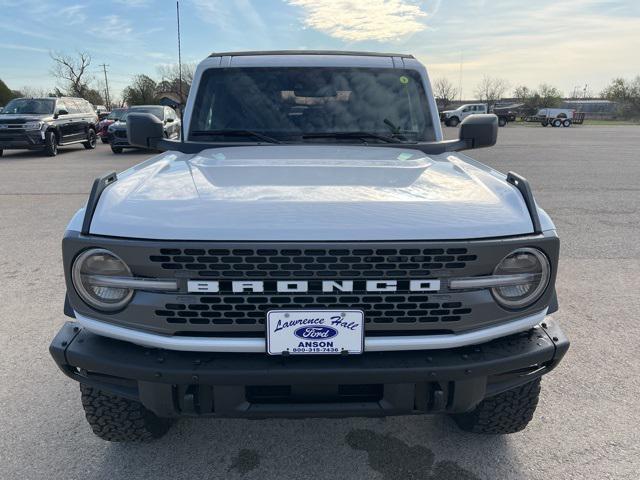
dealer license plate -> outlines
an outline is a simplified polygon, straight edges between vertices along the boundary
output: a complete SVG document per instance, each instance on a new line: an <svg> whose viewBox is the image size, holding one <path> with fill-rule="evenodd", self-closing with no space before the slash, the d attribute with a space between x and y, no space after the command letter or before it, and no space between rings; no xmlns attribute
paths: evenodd
<svg viewBox="0 0 640 480"><path fill-rule="evenodd" d="M267 352L271 355L289 354L294 355L343 354L359 354L363 353L364 337L364 314L360 310L274 310L267 313Z"/></svg>

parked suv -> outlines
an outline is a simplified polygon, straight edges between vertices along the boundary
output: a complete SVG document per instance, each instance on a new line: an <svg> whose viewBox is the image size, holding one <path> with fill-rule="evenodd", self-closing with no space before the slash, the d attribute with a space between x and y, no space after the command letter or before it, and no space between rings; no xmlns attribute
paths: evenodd
<svg viewBox="0 0 640 480"><path fill-rule="evenodd" d="M175 112L171 107L159 105L146 105L144 106L134 106L128 109L122 116L107 128L108 136L108 141L111 145L112 152L117 154L122 153L124 148L130 148L135 147L129 143L127 133L127 117L129 113L148 113L154 115L163 125L163 138L172 139L180 139L180 120Z"/></svg>
<svg viewBox="0 0 640 480"><path fill-rule="evenodd" d="M147 440L164 434L175 417L375 416L435 413L450 414L465 431L499 434L521 431L532 419L538 400L541 378L560 362L570 343L550 315L558 309L555 288L560 243L551 219L536 203L527 180L514 173L502 174L458 152L495 145L498 129L496 115L472 115L462 122L457 140L444 140L426 70L413 56L368 53L295 51L214 54L198 66L185 110L184 142L165 139L165 124L156 114L129 112L126 119L130 145L167 151L130 169L96 179L86 205L73 216L62 243L66 289L65 313L74 319L64 325L50 345L51 354L64 373L80 383L86 417L95 434L109 441Z"/></svg>
<svg viewBox="0 0 640 480"><path fill-rule="evenodd" d="M103 119L99 122L97 134L100 138L103 143L108 143L108 127L123 117L127 110L126 108L116 108L111 111L106 118Z"/></svg>
<svg viewBox="0 0 640 480"><path fill-rule="evenodd" d="M441 119L447 126L454 127L467 117L474 114L484 114L488 113L487 104L465 104L454 110L449 110L441 112Z"/></svg>
<svg viewBox="0 0 640 480"><path fill-rule="evenodd" d="M55 156L58 151L58 147L81 143L86 149L94 149L96 145L96 127L98 119L91 104L84 99L68 97L52 98L19 98L11 100L0 114L0 156L4 150L15 149L40 150L51 156Z"/></svg>

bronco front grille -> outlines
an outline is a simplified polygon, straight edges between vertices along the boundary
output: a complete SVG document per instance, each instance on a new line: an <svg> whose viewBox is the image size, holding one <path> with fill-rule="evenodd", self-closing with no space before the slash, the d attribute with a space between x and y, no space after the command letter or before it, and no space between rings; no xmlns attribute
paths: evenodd
<svg viewBox="0 0 640 480"><path fill-rule="evenodd" d="M187 303L166 303L163 309L156 310L155 314L171 324L214 325L251 325L264 324L268 310L287 309L353 309L365 311L365 323L382 324L399 324L442 323L457 322L471 314L472 309L464 306L462 302L456 301L441 302L432 300L429 296L417 294L362 294L336 295L324 294L320 295L302 294L296 295L264 294L236 295L194 297L194 301Z"/></svg>
<svg viewBox="0 0 640 480"><path fill-rule="evenodd" d="M398 248L288 249L244 249L160 249L158 253L149 256L149 260L164 269L174 271L185 270L194 276L210 278L328 278L337 279L366 277L367 278L422 278L439 274L444 271L465 269L469 264L478 261L478 256L464 248Z"/></svg>

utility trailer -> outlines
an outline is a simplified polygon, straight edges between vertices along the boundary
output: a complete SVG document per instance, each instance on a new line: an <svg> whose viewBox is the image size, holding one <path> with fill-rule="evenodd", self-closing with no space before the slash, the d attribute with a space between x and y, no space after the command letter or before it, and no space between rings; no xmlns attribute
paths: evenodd
<svg viewBox="0 0 640 480"><path fill-rule="evenodd" d="M584 124L585 112L577 112L573 109L545 108L538 111L536 115L526 116L524 119L525 122L539 122L544 128L550 125L553 127L569 127L573 124L578 125Z"/></svg>

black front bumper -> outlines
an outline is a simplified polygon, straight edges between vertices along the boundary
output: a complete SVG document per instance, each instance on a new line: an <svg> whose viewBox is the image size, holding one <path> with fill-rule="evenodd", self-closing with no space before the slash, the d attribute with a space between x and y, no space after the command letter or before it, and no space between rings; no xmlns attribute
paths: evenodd
<svg viewBox="0 0 640 480"><path fill-rule="evenodd" d="M66 375L82 383L141 402L159 416L210 415L225 417L375 416L468 411L485 398L533 380L555 368L566 352L570 343L557 324L550 321L541 327L480 345L446 350L366 353L360 356L314 357L274 357L263 354L177 352L147 348L95 335L71 322L66 323L52 342L50 351L55 361Z"/></svg>
<svg viewBox="0 0 640 480"><path fill-rule="evenodd" d="M110 144L115 147L120 147L124 148L127 147L131 147L127 137L116 136L114 132L108 132L107 137Z"/></svg>
<svg viewBox="0 0 640 480"><path fill-rule="evenodd" d="M20 132L13 132L0 134L0 150L22 149L37 150L45 148L45 142L40 133L40 131L35 131L32 133L26 133L22 131Z"/></svg>

